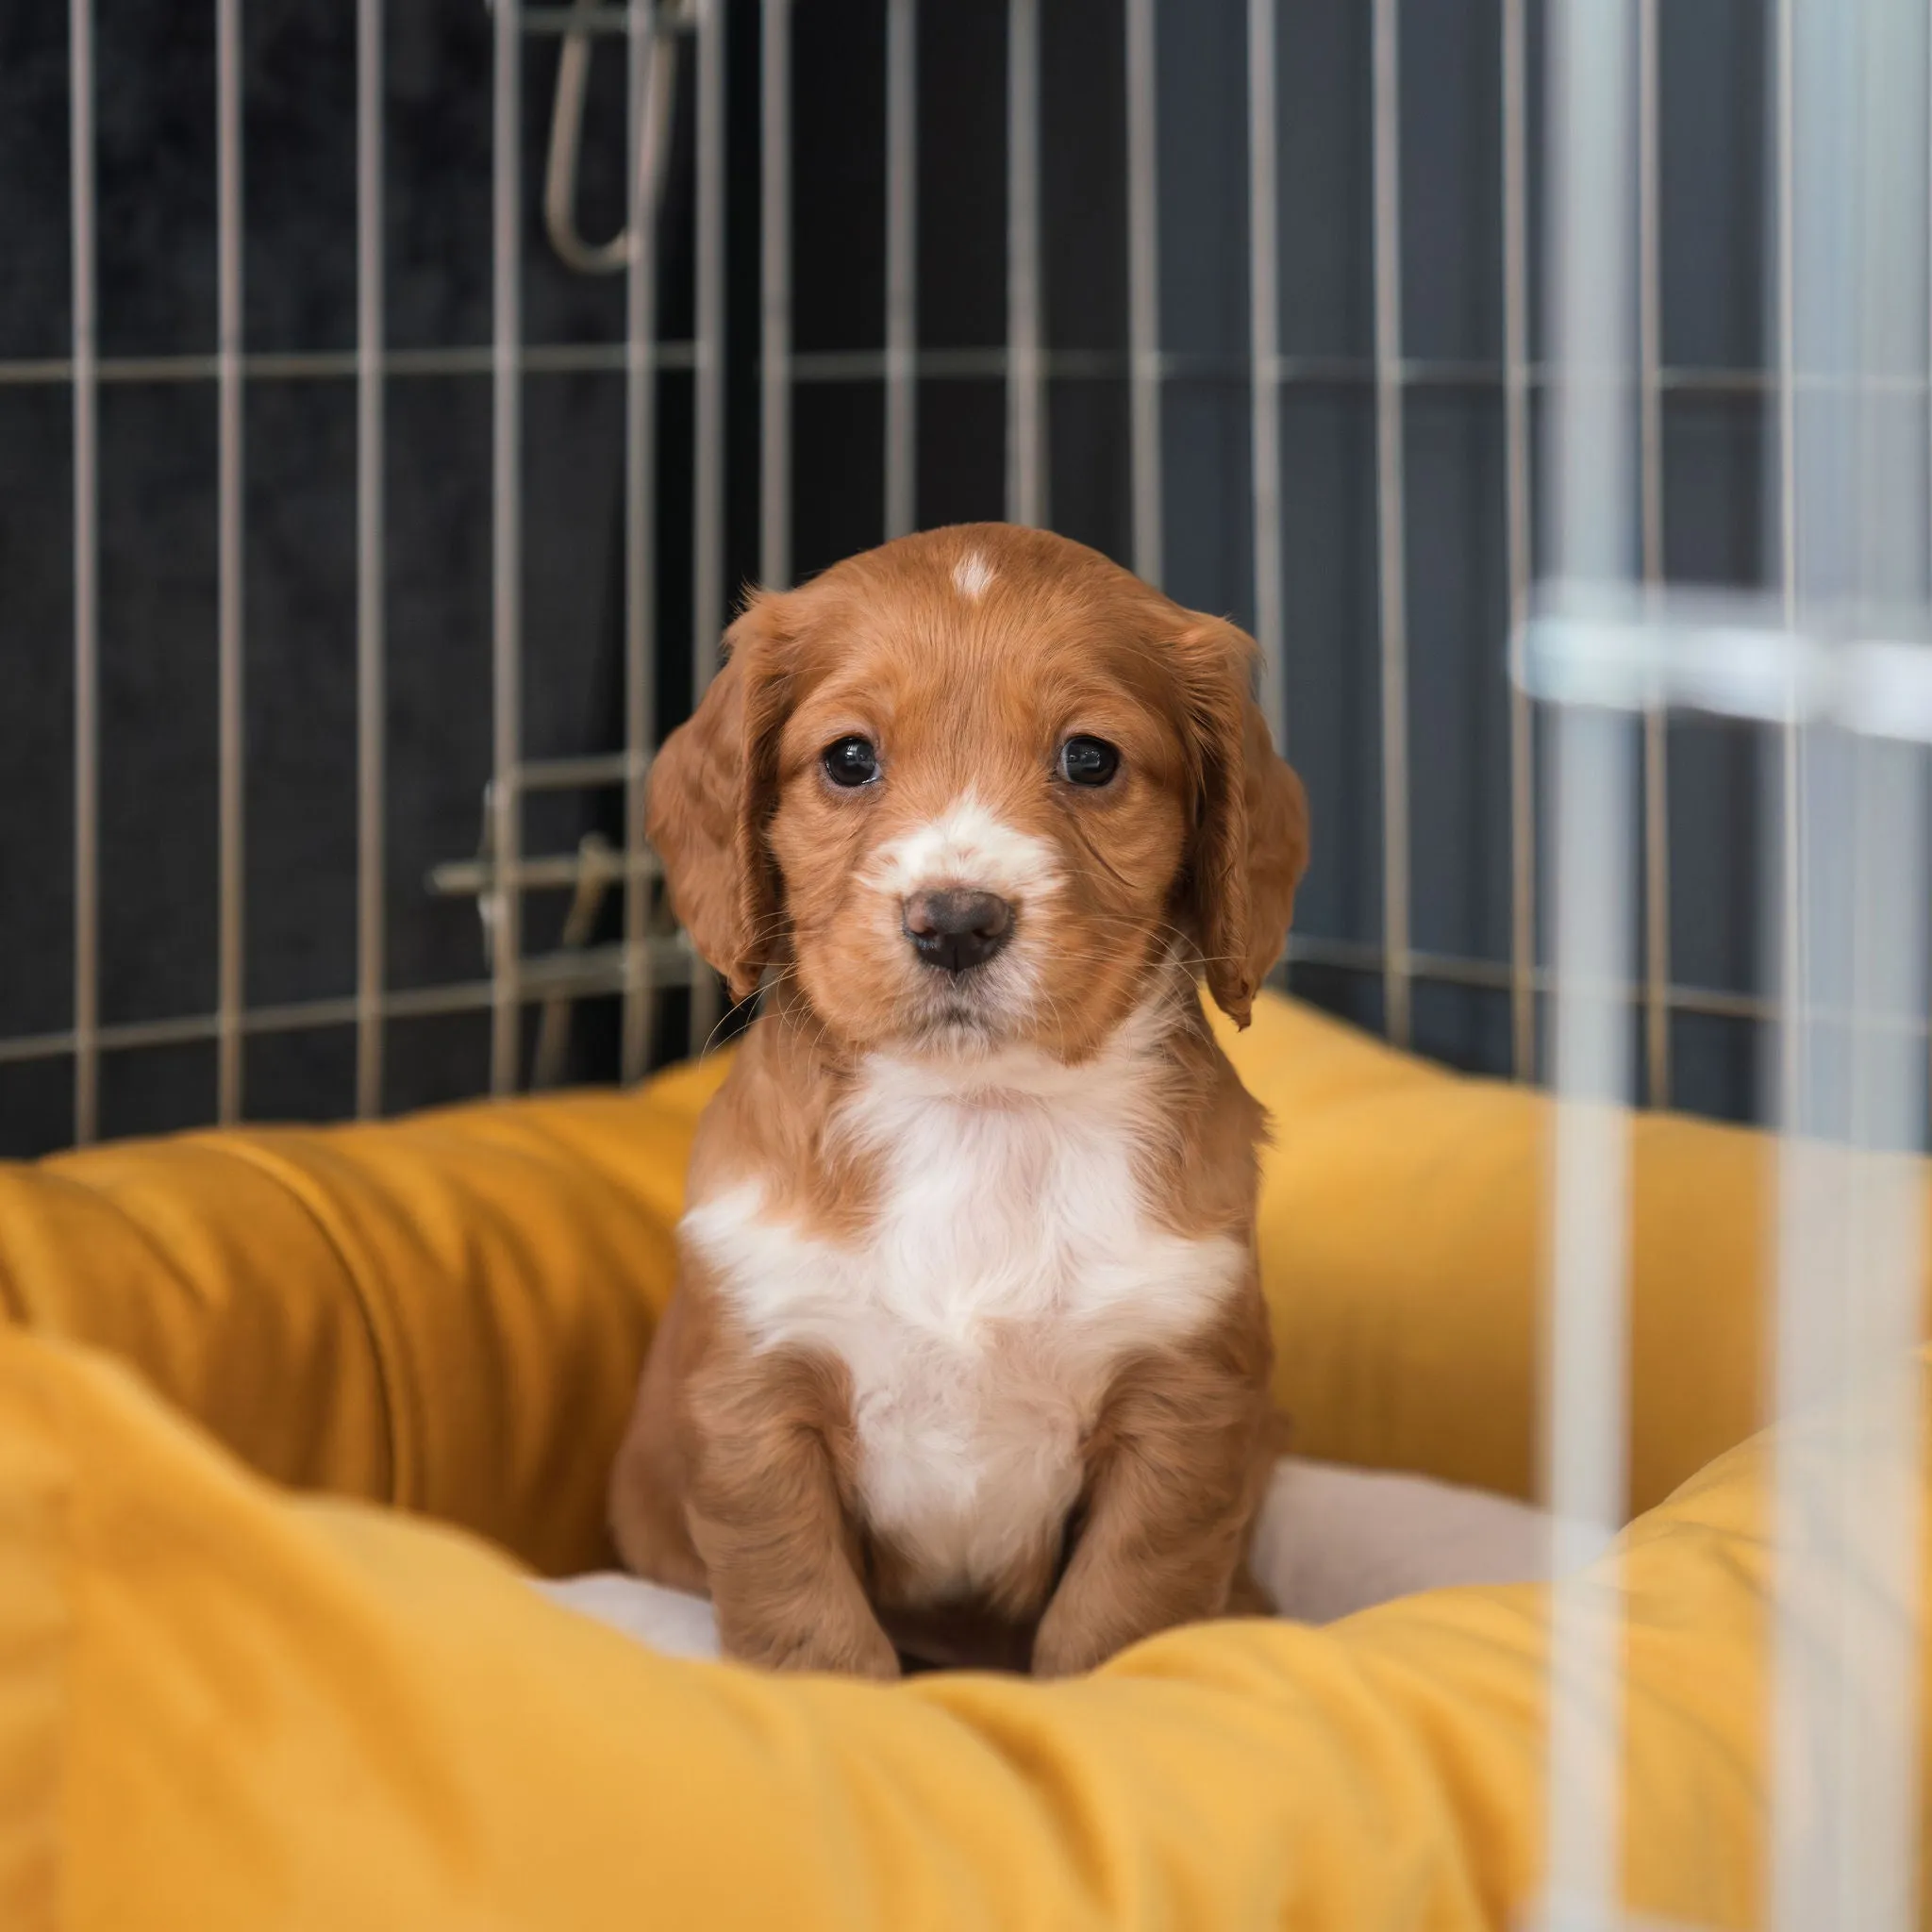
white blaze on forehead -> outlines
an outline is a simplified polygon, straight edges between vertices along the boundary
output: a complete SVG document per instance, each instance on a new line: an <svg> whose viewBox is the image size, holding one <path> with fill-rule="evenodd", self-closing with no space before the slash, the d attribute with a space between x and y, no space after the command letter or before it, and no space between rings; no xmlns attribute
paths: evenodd
<svg viewBox="0 0 1932 1932"><path fill-rule="evenodd" d="M976 601L993 582L995 574L992 568L980 553L974 551L968 553L954 566L953 580L960 594L970 601Z"/></svg>
<svg viewBox="0 0 1932 1932"><path fill-rule="evenodd" d="M939 815L882 846L866 871L868 883L902 897L916 891L952 888L997 892L1008 898L1049 893L1062 882L1056 850L1049 841L1003 823L968 791Z"/></svg>

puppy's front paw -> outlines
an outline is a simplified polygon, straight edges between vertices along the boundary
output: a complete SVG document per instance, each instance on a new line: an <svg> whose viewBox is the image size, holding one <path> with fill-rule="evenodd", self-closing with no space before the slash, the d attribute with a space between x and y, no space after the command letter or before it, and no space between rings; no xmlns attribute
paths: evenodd
<svg viewBox="0 0 1932 1932"><path fill-rule="evenodd" d="M1036 1678L1058 1678L1082 1674L1100 1666L1121 1647L1091 1618L1086 1617L1058 1599L1048 1609L1040 1625L1033 1645L1031 1670Z"/></svg>
<svg viewBox="0 0 1932 1932"><path fill-rule="evenodd" d="M890 1681L902 1675L897 1651L874 1620L849 1618L763 1632L729 1645L731 1655L774 1670L824 1672Z"/></svg>

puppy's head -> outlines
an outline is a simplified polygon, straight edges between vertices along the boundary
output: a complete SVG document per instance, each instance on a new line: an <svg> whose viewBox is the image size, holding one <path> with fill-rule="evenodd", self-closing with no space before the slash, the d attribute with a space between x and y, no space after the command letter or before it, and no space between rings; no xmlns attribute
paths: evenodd
<svg viewBox="0 0 1932 1932"><path fill-rule="evenodd" d="M743 998L769 969L789 978L830 1034L851 1048L935 1053L1025 1045L1077 1062L1121 1024L1176 954L1198 962L1220 1007L1243 1024L1258 982L1280 951L1307 853L1306 799L1250 696L1255 646L1229 624L1185 610L1092 551L1046 532L976 525L916 535L850 559L796 591L757 594L726 637L727 660L691 720L665 743L650 777L648 829L692 941Z"/></svg>

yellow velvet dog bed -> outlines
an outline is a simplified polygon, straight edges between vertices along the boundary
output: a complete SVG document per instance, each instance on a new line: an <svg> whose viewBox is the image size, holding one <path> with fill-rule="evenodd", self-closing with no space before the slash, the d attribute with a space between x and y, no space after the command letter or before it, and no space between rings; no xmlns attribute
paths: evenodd
<svg viewBox="0 0 1932 1932"><path fill-rule="evenodd" d="M1249 1622L1174 1632L1076 1684L931 1677L887 1689L666 1660L540 1597L486 1538L553 1574L606 1564L602 1489L653 1317L667 1291L684 1154L718 1065L681 1070L641 1092L472 1108L384 1126L199 1135L0 1171L0 1927L370 1927L1092 1925L1503 1926L1533 1894L1539 1857L1544 1595L1533 1588L1410 1597L1323 1630ZM1534 1451L1535 1277L1548 1105L1533 1093L1434 1072L1278 1000L1229 1049L1279 1124L1259 1223L1279 1346L1278 1393L1305 1453L1527 1492ZM1629 1631L1627 1886L1634 1909L1728 1927L1755 1923L1763 1855L1763 1449L1740 1442L1757 1418L1760 1244L1769 1223L1770 1144L1739 1131L1656 1116L1636 1122L1632 1509L1649 1509L1623 1541Z"/></svg>

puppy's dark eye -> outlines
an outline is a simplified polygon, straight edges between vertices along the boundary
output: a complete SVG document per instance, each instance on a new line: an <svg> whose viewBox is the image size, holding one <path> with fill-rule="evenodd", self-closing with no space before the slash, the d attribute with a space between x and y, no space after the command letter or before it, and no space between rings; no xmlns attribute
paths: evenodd
<svg viewBox="0 0 1932 1932"><path fill-rule="evenodd" d="M1060 751L1059 765L1061 774L1069 783L1088 787L1102 787L1112 779L1119 768L1120 755L1116 748L1104 741L1090 736L1077 736L1069 740Z"/></svg>
<svg viewBox="0 0 1932 1932"><path fill-rule="evenodd" d="M825 774L832 783L842 788L853 789L871 783L878 776L877 750L869 740L858 736L848 736L835 741L822 753L822 764Z"/></svg>

